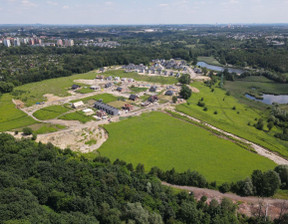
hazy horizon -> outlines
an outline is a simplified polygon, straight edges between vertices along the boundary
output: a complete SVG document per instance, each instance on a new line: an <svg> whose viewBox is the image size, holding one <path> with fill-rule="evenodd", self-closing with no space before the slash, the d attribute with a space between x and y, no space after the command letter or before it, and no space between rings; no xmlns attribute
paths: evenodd
<svg viewBox="0 0 288 224"><path fill-rule="evenodd" d="M118 0L82 0L81 2L74 0L2 0L0 6L0 23L4 25L22 24L29 25L35 24L52 25L186 25L199 24L203 25L228 24L284 24L288 23L288 15L286 11L288 7L288 0L213 0L147 0L143 1L139 0L125 0L125 2Z"/></svg>

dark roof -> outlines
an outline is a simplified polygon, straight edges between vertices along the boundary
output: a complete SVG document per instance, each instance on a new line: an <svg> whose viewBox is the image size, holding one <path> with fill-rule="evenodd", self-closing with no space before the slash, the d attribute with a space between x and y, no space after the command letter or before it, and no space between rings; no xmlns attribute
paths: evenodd
<svg viewBox="0 0 288 224"><path fill-rule="evenodd" d="M157 86L151 86L149 90L151 92L155 92L157 90Z"/></svg>
<svg viewBox="0 0 288 224"><path fill-rule="evenodd" d="M135 100L139 97L138 96L133 94L131 95L130 95L129 99L131 100Z"/></svg>
<svg viewBox="0 0 288 224"><path fill-rule="evenodd" d="M103 110L110 114L116 115L117 113L118 115L119 110L116 108L112 106L106 104L100 101L96 101L94 105L95 108Z"/></svg>
<svg viewBox="0 0 288 224"><path fill-rule="evenodd" d="M157 100L158 100L158 96L150 96L148 100L149 101L153 103L154 102Z"/></svg>
<svg viewBox="0 0 288 224"><path fill-rule="evenodd" d="M175 93L171 90L169 90L164 94L170 96L174 94Z"/></svg>
<svg viewBox="0 0 288 224"><path fill-rule="evenodd" d="M72 87L72 89L76 89L81 87L80 86L75 84L73 84Z"/></svg>

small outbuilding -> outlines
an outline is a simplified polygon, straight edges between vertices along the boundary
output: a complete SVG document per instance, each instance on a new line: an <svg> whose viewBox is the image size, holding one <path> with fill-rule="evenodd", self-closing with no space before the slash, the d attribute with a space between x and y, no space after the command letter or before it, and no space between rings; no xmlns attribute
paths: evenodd
<svg viewBox="0 0 288 224"><path fill-rule="evenodd" d="M106 83L105 86L105 88L108 88L112 87L112 83Z"/></svg>
<svg viewBox="0 0 288 224"><path fill-rule="evenodd" d="M81 87L79 85L73 84L71 88L73 90L79 89Z"/></svg>
<svg viewBox="0 0 288 224"><path fill-rule="evenodd" d="M153 103L157 101L158 101L158 96L150 96L148 99L149 102Z"/></svg>
<svg viewBox="0 0 288 224"><path fill-rule="evenodd" d="M151 92L156 92L157 88L157 86L151 86L149 90Z"/></svg>
<svg viewBox="0 0 288 224"><path fill-rule="evenodd" d="M136 95L132 94L129 96L129 100L136 101L139 97Z"/></svg>
<svg viewBox="0 0 288 224"><path fill-rule="evenodd" d="M166 91L165 95L169 96L173 96L174 94L175 93L171 90L167 90L169 91Z"/></svg>
<svg viewBox="0 0 288 224"><path fill-rule="evenodd" d="M78 109L79 108L83 107L84 105L83 101L79 101L77 102L76 102L72 104L72 108Z"/></svg>

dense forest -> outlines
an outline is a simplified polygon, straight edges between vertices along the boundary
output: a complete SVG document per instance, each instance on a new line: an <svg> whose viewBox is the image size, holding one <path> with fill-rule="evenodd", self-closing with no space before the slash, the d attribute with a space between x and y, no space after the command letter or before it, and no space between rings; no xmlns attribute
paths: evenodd
<svg viewBox="0 0 288 224"><path fill-rule="evenodd" d="M166 187L162 186L159 180L154 175L145 173L143 165L139 164L135 169L130 164L117 160L112 164L107 158L97 157L92 161L67 149L62 151L50 144L45 145L28 139L18 140L7 134L0 134L0 223L8 224L17 223L99 223L158 223L197 223L201 224L206 223L220 224L227 223L259 223L268 224L274 223L261 216L249 218L236 213L237 206L227 199L223 199L219 204L215 199L208 205L204 196L199 202L195 200L192 193L181 192L177 193ZM288 218L285 214L273 222L275 223L286 223Z"/></svg>

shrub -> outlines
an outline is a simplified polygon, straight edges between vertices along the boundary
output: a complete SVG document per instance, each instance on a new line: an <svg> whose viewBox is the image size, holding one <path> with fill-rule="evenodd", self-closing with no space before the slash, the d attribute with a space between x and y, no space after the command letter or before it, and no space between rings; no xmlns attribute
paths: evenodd
<svg viewBox="0 0 288 224"><path fill-rule="evenodd" d="M205 106L203 110L205 111L208 111L208 108L206 107Z"/></svg>
<svg viewBox="0 0 288 224"><path fill-rule="evenodd" d="M217 115L219 113L216 111L214 111L214 114Z"/></svg>
<svg viewBox="0 0 288 224"><path fill-rule="evenodd" d="M27 135L32 135L33 134L33 130L31 128L27 127L25 127L25 129L24 127L22 131L24 135L29 136Z"/></svg>
<svg viewBox="0 0 288 224"><path fill-rule="evenodd" d="M232 110L236 110L236 106L233 106Z"/></svg>
<svg viewBox="0 0 288 224"><path fill-rule="evenodd" d="M31 139L35 141L37 138L37 134L33 133L32 138Z"/></svg>
<svg viewBox="0 0 288 224"><path fill-rule="evenodd" d="M229 192L231 188L229 184L228 183L224 183L219 187L219 191L222 193L226 193Z"/></svg>
<svg viewBox="0 0 288 224"><path fill-rule="evenodd" d="M205 103L200 101L198 101L197 105L201 107L204 107L205 105Z"/></svg>

